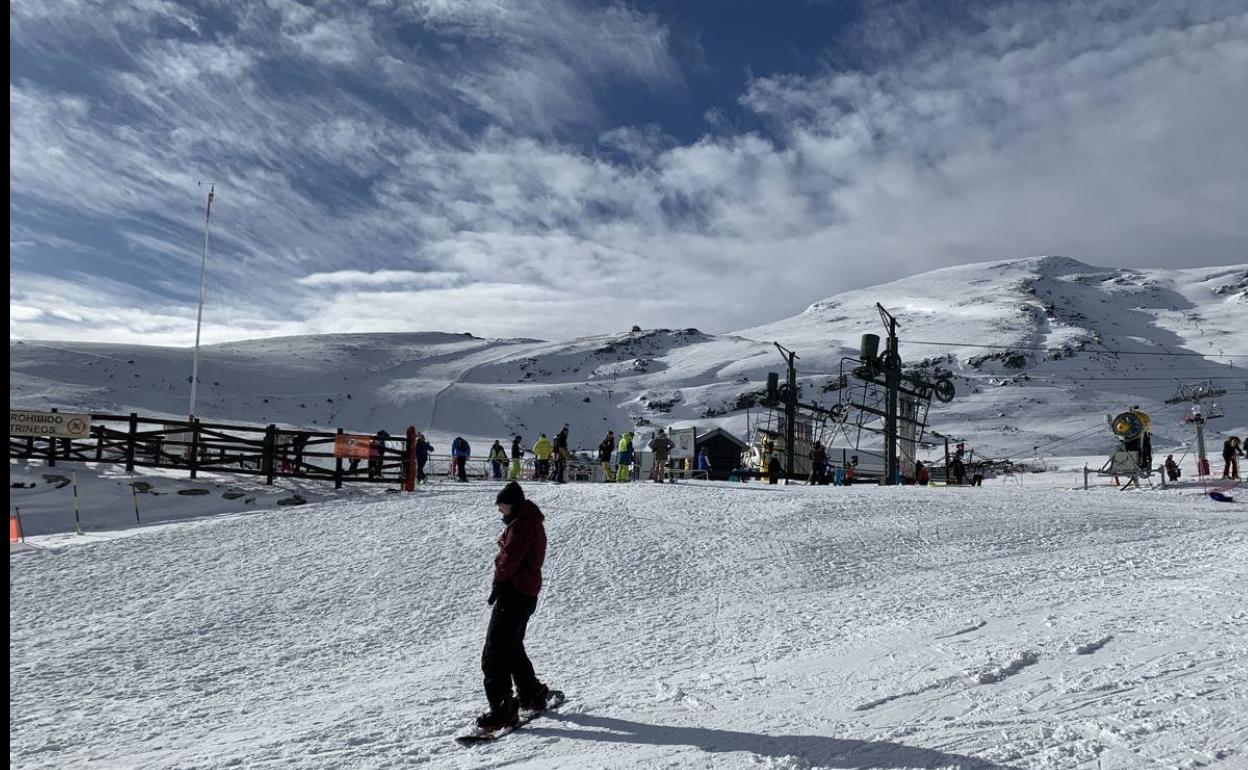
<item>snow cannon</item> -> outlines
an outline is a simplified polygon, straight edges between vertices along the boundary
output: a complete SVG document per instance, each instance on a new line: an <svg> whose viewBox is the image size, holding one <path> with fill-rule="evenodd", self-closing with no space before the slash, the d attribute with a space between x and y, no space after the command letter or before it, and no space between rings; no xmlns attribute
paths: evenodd
<svg viewBox="0 0 1248 770"><path fill-rule="evenodd" d="M1146 433L1151 433L1151 419L1149 415L1141 411L1137 411L1138 407L1120 414L1111 421L1111 427L1116 436L1125 442L1138 440Z"/></svg>
<svg viewBox="0 0 1248 770"><path fill-rule="evenodd" d="M1101 470L1101 474L1129 476L1131 482L1128 486L1137 485L1140 476L1148 477L1152 472L1152 457L1151 442L1152 424L1151 417L1137 406L1133 407L1108 420L1111 429L1117 439L1121 442L1121 446L1115 450L1106 464Z"/></svg>

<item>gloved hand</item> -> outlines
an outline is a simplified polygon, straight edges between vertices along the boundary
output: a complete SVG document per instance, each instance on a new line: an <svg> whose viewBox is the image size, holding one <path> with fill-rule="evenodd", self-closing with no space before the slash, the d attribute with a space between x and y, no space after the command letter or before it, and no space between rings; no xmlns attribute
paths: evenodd
<svg viewBox="0 0 1248 770"><path fill-rule="evenodd" d="M496 601L498 597L499 591L499 586L496 582L492 587L491 591L487 600L487 604L492 606Z"/></svg>

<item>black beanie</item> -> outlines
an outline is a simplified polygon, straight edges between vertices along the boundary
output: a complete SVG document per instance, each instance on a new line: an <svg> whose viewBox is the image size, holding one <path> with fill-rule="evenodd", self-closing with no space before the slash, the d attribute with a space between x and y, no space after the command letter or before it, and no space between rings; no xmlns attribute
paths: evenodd
<svg viewBox="0 0 1248 770"><path fill-rule="evenodd" d="M511 481L499 492L496 498L496 504L503 504L516 505L525 501L525 497L522 489L518 482Z"/></svg>

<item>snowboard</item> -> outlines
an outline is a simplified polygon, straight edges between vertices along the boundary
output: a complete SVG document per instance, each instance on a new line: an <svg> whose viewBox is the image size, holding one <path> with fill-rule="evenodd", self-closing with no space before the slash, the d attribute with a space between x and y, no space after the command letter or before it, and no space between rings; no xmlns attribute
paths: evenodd
<svg viewBox="0 0 1248 770"><path fill-rule="evenodd" d="M549 711L556 709L566 701L563 691L551 690L546 709L539 711L520 711L517 722L510 726L493 731L488 731L474 727L471 732L456 737L455 741L463 746L472 746L497 740L518 730Z"/></svg>

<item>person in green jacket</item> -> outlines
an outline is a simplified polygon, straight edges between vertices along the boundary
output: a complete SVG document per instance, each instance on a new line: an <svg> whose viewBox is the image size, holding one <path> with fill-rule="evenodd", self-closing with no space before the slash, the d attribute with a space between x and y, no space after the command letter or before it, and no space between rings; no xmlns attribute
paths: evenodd
<svg viewBox="0 0 1248 770"><path fill-rule="evenodd" d="M488 458L491 464L492 475L495 480L501 480L503 468L507 465L507 454L505 449L497 439L492 446L489 453Z"/></svg>
<svg viewBox="0 0 1248 770"><path fill-rule="evenodd" d="M534 476L535 480L545 480L549 472L550 457L554 446L543 432L532 449L535 458L535 469Z"/></svg>
<svg viewBox="0 0 1248 770"><path fill-rule="evenodd" d="M634 461L633 432L625 432L621 437L618 445L617 472L616 478L617 482L627 482L631 480L632 463Z"/></svg>

